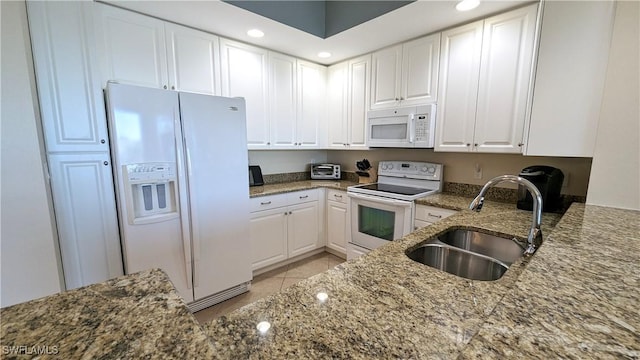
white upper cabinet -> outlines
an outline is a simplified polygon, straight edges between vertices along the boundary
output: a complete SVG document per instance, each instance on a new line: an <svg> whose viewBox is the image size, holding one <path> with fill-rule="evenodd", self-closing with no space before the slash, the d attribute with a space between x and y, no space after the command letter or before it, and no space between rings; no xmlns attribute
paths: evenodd
<svg viewBox="0 0 640 360"><path fill-rule="evenodd" d="M296 131L296 92L297 78L296 58L273 52L269 52L269 101L270 109L269 113L270 117L270 143L273 148L284 147L290 148L297 144Z"/></svg>
<svg viewBox="0 0 640 360"><path fill-rule="evenodd" d="M537 4L486 19L484 23L481 64L474 141L475 150L481 152L506 153L521 153L523 133L532 67L537 8Z"/></svg>
<svg viewBox="0 0 640 360"><path fill-rule="evenodd" d="M439 75L439 101L437 111L435 151L470 151L473 140L481 51L483 22L479 21L467 25L442 32L441 57Z"/></svg>
<svg viewBox="0 0 640 360"><path fill-rule="evenodd" d="M376 52L372 54L371 93L371 109L377 109L433 103L437 100L436 96L440 41L440 34L438 33Z"/></svg>
<svg viewBox="0 0 640 360"><path fill-rule="evenodd" d="M92 3L74 2L50 2L28 1L29 22L38 87L38 92L47 152L74 151L108 151L107 129L102 92L100 86L100 79L96 56L90 49L93 44L93 22Z"/></svg>
<svg viewBox="0 0 640 360"><path fill-rule="evenodd" d="M102 63L103 87L108 80L144 86L216 95L220 95L219 37L211 34L166 22L147 16L101 4L96 4L99 20L97 28L100 57Z"/></svg>
<svg viewBox="0 0 640 360"><path fill-rule="evenodd" d="M530 122L525 147L525 155L544 156L593 157L607 66L615 11L615 2L609 1L549 1L544 3L541 31Z"/></svg>
<svg viewBox="0 0 640 360"><path fill-rule="evenodd" d="M297 59L293 57L269 51L268 59L269 77L268 75L269 90L267 95L269 100L269 107L268 120L269 130L261 142L257 142L252 148L281 149L319 148L325 144L320 139L325 137L326 118L325 101L326 67Z"/></svg>
<svg viewBox="0 0 640 360"><path fill-rule="evenodd" d="M369 105L370 83L370 74L371 55L367 55L348 61L348 80L347 103L347 117L348 129L347 148L352 149L366 149L366 116Z"/></svg>
<svg viewBox="0 0 640 360"><path fill-rule="evenodd" d="M220 71L219 38L214 35L166 22L165 26L168 66L171 89L213 95L221 95Z"/></svg>
<svg viewBox="0 0 640 360"><path fill-rule="evenodd" d="M98 41L104 82L110 80L144 86L160 88L168 88L168 79L164 24L161 20L101 4L96 4L99 20L96 28L102 39Z"/></svg>
<svg viewBox="0 0 640 360"><path fill-rule="evenodd" d="M369 103L370 87L370 73L371 55L366 55L348 61L331 66L328 71L328 122L329 126L328 133L328 147L338 149L367 149L366 142L366 115Z"/></svg>
<svg viewBox="0 0 640 360"><path fill-rule="evenodd" d="M298 146L305 148L319 148L326 147L327 116L326 105L326 97L327 67L302 60L297 60L297 112L296 135Z"/></svg>
<svg viewBox="0 0 640 360"><path fill-rule="evenodd" d="M537 4L535 4L467 25L443 32L439 84L439 101L436 126L436 151L470 151L500 153L522 153L522 140L528 100L536 22Z"/></svg>
<svg viewBox="0 0 640 360"><path fill-rule="evenodd" d="M347 98L347 84L348 62L342 62L329 67L327 77L327 120L328 128L327 135L329 148L344 149L348 141L347 112L347 108L346 104Z"/></svg>
<svg viewBox="0 0 640 360"><path fill-rule="evenodd" d="M263 49L220 38L222 95L230 97L245 97L246 103L247 139L249 148L266 148L270 145L269 108L267 100L268 88L268 51Z"/></svg>

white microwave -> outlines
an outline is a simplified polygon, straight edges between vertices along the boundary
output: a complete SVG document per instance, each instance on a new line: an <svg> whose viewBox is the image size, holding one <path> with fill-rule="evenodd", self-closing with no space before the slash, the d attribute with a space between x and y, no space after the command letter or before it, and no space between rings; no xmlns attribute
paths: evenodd
<svg viewBox="0 0 640 360"><path fill-rule="evenodd" d="M372 147L420 148L433 148L435 143L435 118L436 104L369 111L367 114L367 146Z"/></svg>

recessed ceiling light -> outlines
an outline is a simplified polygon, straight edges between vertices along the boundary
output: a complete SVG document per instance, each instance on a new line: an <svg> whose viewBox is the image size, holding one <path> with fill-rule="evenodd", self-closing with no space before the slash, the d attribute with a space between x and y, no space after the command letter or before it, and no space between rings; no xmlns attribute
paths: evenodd
<svg viewBox="0 0 640 360"><path fill-rule="evenodd" d="M332 54L328 52L322 51L324 52L319 52L317 55L318 57L323 58L329 58Z"/></svg>
<svg viewBox="0 0 640 360"><path fill-rule="evenodd" d="M459 11L467 11L475 8L480 5L480 0L462 0L456 5L456 9Z"/></svg>
<svg viewBox="0 0 640 360"><path fill-rule="evenodd" d="M260 38L264 36L264 32L258 29L252 29L248 31L247 30L247 35L251 37L258 38Z"/></svg>

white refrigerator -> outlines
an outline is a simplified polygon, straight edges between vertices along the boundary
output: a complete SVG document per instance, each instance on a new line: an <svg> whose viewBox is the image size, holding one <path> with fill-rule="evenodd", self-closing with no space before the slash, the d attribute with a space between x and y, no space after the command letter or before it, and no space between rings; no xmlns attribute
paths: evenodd
<svg viewBox="0 0 640 360"><path fill-rule="evenodd" d="M162 268L168 275L193 312L247 291L252 277L249 246L249 213L248 158L246 136L245 103L243 98L229 98L142 87L108 82L106 90L109 129L122 248L126 274L152 268Z"/></svg>

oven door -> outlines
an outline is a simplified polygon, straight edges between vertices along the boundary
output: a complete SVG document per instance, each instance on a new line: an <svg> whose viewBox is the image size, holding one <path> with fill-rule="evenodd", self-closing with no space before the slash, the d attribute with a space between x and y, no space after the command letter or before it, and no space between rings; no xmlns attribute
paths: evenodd
<svg viewBox="0 0 640 360"><path fill-rule="evenodd" d="M348 193L351 199L351 242L356 245L369 249L374 249L387 243L394 240L399 239L411 232L411 228L413 215L413 201L407 201L354 193Z"/></svg>

